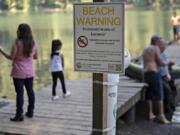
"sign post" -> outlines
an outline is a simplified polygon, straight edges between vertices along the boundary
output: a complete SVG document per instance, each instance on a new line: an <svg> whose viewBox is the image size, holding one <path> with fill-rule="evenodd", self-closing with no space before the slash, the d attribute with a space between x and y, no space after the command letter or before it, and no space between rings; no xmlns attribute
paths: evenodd
<svg viewBox="0 0 180 135"><path fill-rule="evenodd" d="M117 95L117 90L119 79L119 73L122 73L124 69L124 3L105 3L104 4L105 0L93 0L93 2L99 2L97 3L78 3L74 4L74 71L80 71L93 72L93 124L92 135L115 135L116 123L116 117Z"/></svg>

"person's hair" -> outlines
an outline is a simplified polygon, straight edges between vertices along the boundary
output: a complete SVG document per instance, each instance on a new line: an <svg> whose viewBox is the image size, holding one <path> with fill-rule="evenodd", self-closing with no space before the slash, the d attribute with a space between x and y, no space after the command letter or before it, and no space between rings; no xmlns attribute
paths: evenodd
<svg viewBox="0 0 180 135"><path fill-rule="evenodd" d="M61 40L55 39L53 40L52 41L51 54L51 58L52 58L54 53L58 50L59 50L62 45L62 44Z"/></svg>
<svg viewBox="0 0 180 135"><path fill-rule="evenodd" d="M158 41L159 43L161 40L161 38L157 35L153 35L151 38L151 43L150 41L151 45L156 45Z"/></svg>
<svg viewBox="0 0 180 135"><path fill-rule="evenodd" d="M19 25L17 31L17 38L18 40L22 40L23 44L23 55L26 57L30 57L30 55L32 51L32 49L34 45L34 40L33 38L31 29L29 25L24 23L23 23Z"/></svg>

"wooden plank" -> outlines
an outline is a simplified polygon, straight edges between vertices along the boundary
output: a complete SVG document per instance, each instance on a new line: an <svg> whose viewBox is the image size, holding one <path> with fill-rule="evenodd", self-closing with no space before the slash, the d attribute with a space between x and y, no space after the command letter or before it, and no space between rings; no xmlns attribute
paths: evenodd
<svg viewBox="0 0 180 135"><path fill-rule="evenodd" d="M25 120L24 122L21 122L17 124L16 122L10 122L8 117L10 116L6 114L5 113L2 117L0 116L1 121L0 126L1 128L2 126L9 127L19 129L19 132L21 132L21 129L26 129L27 131L31 131L33 128L33 130L38 129L37 132L42 133L45 127L46 127L48 131L66 131L66 130L70 132L70 133L74 133L76 131L74 130L81 131L90 131L91 129L91 124L87 125L87 123L82 124L82 122L79 123L79 125L77 119L76 121L66 120L54 118L55 119L50 119L45 117L41 118L42 117L36 117L32 119ZM66 125L68 126L65 126Z"/></svg>
<svg viewBox="0 0 180 135"><path fill-rule="evenodd" d="M147 86L147 84L143 83L121 83L120 81L119 86L120 87L137 87L141 88L145 86Z"/></svg>
<svg viewBox="0 0 180 135"><path fill-rule="evenodd" d="M127 87L129 88L124 87L122 89L121 87L118 91L118 93L135 93L141 91L141 89L139 88L135 88Z"/></svg>
<svg viewBox="0 0 180 135"><path fill-rule="evenodd" d="M91 121L92 114L89 114L89 115L85 113L79 112L74 112L74 114L73 114L69 112L66 114L62 112L55 113L51 113L51 111L45 111L47 112L43 111L43 112L41 111L37 111L39 112L35 112L34 117L44 117L42 116L52 118L57 118L71 120L87 121L87 122ZM15 111L10 109L5 111L0 111L1 114L10 114L10 115L9 117L14 115ZM13 113L8 113L11 112Z"/></svg>
<svg viewBox="0 0 180 135"><path fill-rule="evenodd" d="M124 80L129 79L134 80L128 77L129 76L120 75L119 78L120 80Z"/></svg>
<svg viewBox="0 0 180 135"><path fill-rule="evenodd" d="M124 104L119 104L122 102L118 102L117 117L118 118L127 111L138 102L141 98L141 93L138 93L131 98Z"/></svg>

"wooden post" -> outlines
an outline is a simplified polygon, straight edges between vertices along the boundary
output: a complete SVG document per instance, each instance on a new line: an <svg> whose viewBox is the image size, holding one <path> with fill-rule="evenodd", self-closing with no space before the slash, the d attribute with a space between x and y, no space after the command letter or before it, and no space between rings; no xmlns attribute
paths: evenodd
<svg viewBox="0 0 180 135"><path fill-rule="evenodd" d="M93 121L92 125L93 123L93 128L92 135L105 135L105 133L101 132L99 132L101 128L102 129L106 128L107 118L106 119L107 113L106 115L107 111L106 109L107 105L108 104L104 104L107 103L106 98L107 90L103 90L103 73L93 73ZM93 0L93 2L105 2L105 0ZM97 81L101 82L101 84L95 83L95 81Z"/></svg>
<svg viewBox="0 0 180 135"><path fill-rule="evenodd" d="M106 115L107 117L106 112L107 114L106 107L108 105L104 103L106 103L105 99L106 101L106 94L107 90L103 90L103 74L101 73L93 73L93 130L92 135L106 135L102 133L104 132L100 132L100 130L106 128L106 124L105 126L107 120ZM100 82L102 83L96 83L96 81Z"/></svg>
<svg viewBox="0 0 180 135"><path fill-rule="evenodd" d="M105 130L108 128L107 121L108 121L107 116L108 110L107 106L108 102L107 98L108 92L108 87L104 85L103 84L104 81L107 81L107 74L99 73L93 73L93 119L92 123L93 127L92 135L107 135L107 131ZM93 0L93 2L109 2L109 0Z"/></svg>
<svg viewBox="0 0 180 135"><path fill-rule="evenodd" d="M115 135L116 125L116 118L117 94L117 90L118 86L117 85L119 81L119 74L109 74L93 73L93 128L92 135Z"/></svg>

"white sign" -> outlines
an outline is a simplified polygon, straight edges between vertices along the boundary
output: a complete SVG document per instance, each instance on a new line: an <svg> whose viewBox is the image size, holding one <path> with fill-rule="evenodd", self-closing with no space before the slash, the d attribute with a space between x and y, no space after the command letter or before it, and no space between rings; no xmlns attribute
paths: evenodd
<svg viewBox="0 0 180 135"><path fill-rule="evenodd" d="M74 70L77 71L100 72L113 73L119 73L123 72L124 66L124 3L79 3L74 5Z"/></svg>

